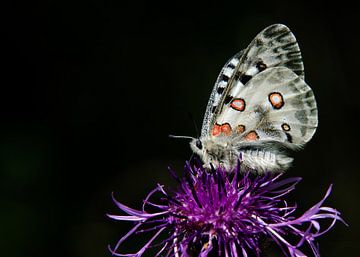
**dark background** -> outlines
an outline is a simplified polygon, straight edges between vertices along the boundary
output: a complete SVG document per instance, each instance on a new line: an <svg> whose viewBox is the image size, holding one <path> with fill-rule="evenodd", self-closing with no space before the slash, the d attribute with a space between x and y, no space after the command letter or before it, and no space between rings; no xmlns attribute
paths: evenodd
<svg viewBox="0 0 360 257"><path fill-rule="evenodd" d="M197 135L187 113L191 112L200 127L209 95L218 73L227 59L246 46L259 31L274 23L283 23L290 27L298 39L303 55L307 82L313 88L319 107L319 129L304 151L297 153L294 166L285 176L302 176L304 180L292 195L302 211L310 207L322 197L330 183L334 183L334 190L327 203L341 211L350 227L339 224L319 240L323 256L356 256L359 252L359 233L360 226L358 149L359 85L359 43L358 10L343 1L332 4L307 4L293 1L271 2L248 1L158 4L136 0L131 4L120 1L92 1L10 2L3 8L5 19L1 35L6 46L2 48L2 80L0 92L0 256L62 256L87 257L110 256L106 244L113 244L130 228L130 224L115 222L106 218L105 213L119 213L111 201L110 192L115 191L118 199L134 207L139 207L141 200L158 182L168 185L174 185L167 172L167 165L174 166L180 173L183 163L192 154L186 141L168 139L167 134Z"/></svg>

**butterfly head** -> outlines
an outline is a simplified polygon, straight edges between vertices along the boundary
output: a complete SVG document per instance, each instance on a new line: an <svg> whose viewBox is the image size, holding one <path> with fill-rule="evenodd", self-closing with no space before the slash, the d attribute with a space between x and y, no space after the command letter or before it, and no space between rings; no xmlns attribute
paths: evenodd
<svg viewBox="0 0 360 257"><path fill-rule="evenodd" d="M201 157L203 154L204 149L203 148L203 143L201 139L199 138L193 138L190 142L190 146L194 153L195 153Z"/></svg>
<svg viewBox="0 0 360 257"><path fill-rule="evenodd" d="M236 163L236 156L238 156L238 153L236 153L236 149L232 146L231 142L226 140L219 141L215 141L211 138L207 139L201 138L195 138L190 142L190 146L194 153L198 155L203 162L205 167L211 168L211 165L215 167L222 166L228 169L232 168Z"/></svg>

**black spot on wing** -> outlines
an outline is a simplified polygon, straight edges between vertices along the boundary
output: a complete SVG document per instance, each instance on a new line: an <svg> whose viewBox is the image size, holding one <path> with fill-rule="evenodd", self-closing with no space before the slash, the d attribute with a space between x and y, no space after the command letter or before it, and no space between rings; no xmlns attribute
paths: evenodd
<svg viewBox="0 0 360 257"><path fill-rule="evenodd" d="M227 95L224 100L224 104L228 104L233 98L232 96L228 95Z"/></svg>
<svg viewBox="0 0 360 257"><path fill-rule="evenodd" d="M216 110L217 106L212 106L211 112L214 113Z"/></svg>
<svg viewBox="0 0 360 257"><path fill-rule="evenodd" d="M256 67L258 70L260 72L266 69L267 67L267 65L261 60L256 63Z"/></svg>
<svg viewBox="0 0 360 257"><path fill-rule="evenodd" d="M255 46L257 47L261 47L264 43L260 38L256 38L255 41Z"/></svg>
<svg viewBox="0 0 360 257"><path fill-rule="evenodd" d="M221 80L227 82L228 82L229 78L229 77L224 74L222 74Z"/></svg>
<svg viewBox="0 0 360 257"><path fill-rule="evenodd" d="M227 67L231 68L232 69L236 68L234 67L236 66L232 63L229 63Z"/></svg>
<svg viewBox="0 0 360 257"><path fill-rule="evenodd" d="M218 87L217 89L217 93L220 94L222 94L225 88L223 87Z"/></svg>
<svg viewBox="0 0 360 257"><path fill-rule="evenodd" d="M243 85L245 85L252 77L252 76L244 74L240 76L240 80Z"/></svg>
<svg viewBox="0 0 360 257"><path fill-rule="evenodd" d="M301 56L300 51L289 51L287 52L286 53L286 57L289 59L301 58Z"/></svg>
<svg viewBox="0 0 360 257"><path fill-rule="evenodd" d="M294 49L297 49L297 43L296 41L292 41L292 42L287 43L279 46L275 48L278 49L279 49L279 48L284 50L285 51L290 51Z"/></svg>
<svg viewBox="0 0 360 257"><path fill-rule="evenodd" d="M291 143L293 142L292 135L291 137L290 133L285 133L286 137L287 137L287 141Z"/></svg>
<svg viewBox="0 0 360 257"><path fill-rule="evenodd" d="M284 26L281 26L277 24L270 26L266 29L263 32L263 36L266 38L272 38L282 32L287 31L289 30Z"/></svg>
<svg viewBox="0 0 360 257"><path fill-rule="evenodd" d="M278 31L280 32L276 38L275 38L277 42L283 43L288 42L292 39L291 35L289 34L292 33L288 30L284 30L282 31Z"/></svg>
<svg viewBox="0 0 360 257"><path fill-rule="evenodd" d="M300 58L296 59L291 59L284 63L284 66L290 69L295 72L298 76L303 76L304 74L302 62Z"/></svg>

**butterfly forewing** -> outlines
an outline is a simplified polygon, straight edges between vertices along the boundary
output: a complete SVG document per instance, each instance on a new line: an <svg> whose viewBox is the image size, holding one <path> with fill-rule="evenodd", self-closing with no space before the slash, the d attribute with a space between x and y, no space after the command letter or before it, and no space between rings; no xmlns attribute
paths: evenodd
<svg viewBox="0 0 360 257"><path fill-rule="evenodd" d="M237 69L239 65L240 59L242 55L243 51L241 51L238 53L229 60L227 62L222 69L217 79L208 101L207 107L204 118L202 127L201 136L204 137L208 135L210 129L210 125L212 121L216 108L222 100L221 98L225 95L224 93L229 84L229 81L233 74Z"/></svg>
<svg viewBox="0 0 360 257"><path fill-rule="evenodd" d="M240 59L239 71L249 76L253 76L259 72L266 69L266 68L282 66L290 69L294 72L302 79L304 79L304 69L300 49L293 33L284 25L280 24L276 24L268 27L258 34L246 49L241 60Z"/></svg>

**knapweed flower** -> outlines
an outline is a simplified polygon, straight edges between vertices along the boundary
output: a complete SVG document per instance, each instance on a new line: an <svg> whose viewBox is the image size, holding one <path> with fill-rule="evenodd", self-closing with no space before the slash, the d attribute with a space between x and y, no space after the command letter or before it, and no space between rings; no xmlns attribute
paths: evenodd
<svg viewBox="0 0 360 257"><path fill-rule="evenodd" d="M196 256L205 257L211 255L238 257L261 256L264 242L271 241L276 245L280 247L285 256L298 257L306 257L301 249L307 244L315 256L320 256L315 239L328 231L338 220L343 222L339 212L333 208L322 206L331 191L331 185L322 200L298 217L293 216L297 206L290 206L284 199L301 179L297 177L282 179L282 174L275 174L267 173L260 175L240 172L240 165L231 173L220 167L209 171L203 168L200 163L191 164L186 163L184 178L179 178L172 172L173 176L179 183L178 189L170 193L166 192L163 186L159 185L145 198L142 210L136 210L126 206L114 199L115 204L127 215L108 215L111 219L135 222L134 227L118 241L114 247L108 247L114 256L132 256L139 257L150 248L157 247L157 256L168 256L183 257ZM135 253L122 253L120 247L131 236L146 232L152 233L149 240ZM329 219L331 223L323 230L320 225L320 220ZM154 197L155 192L160 195L159 203L154 203L149 199ZM152 213L146 209L153 209Z"/></svg>

